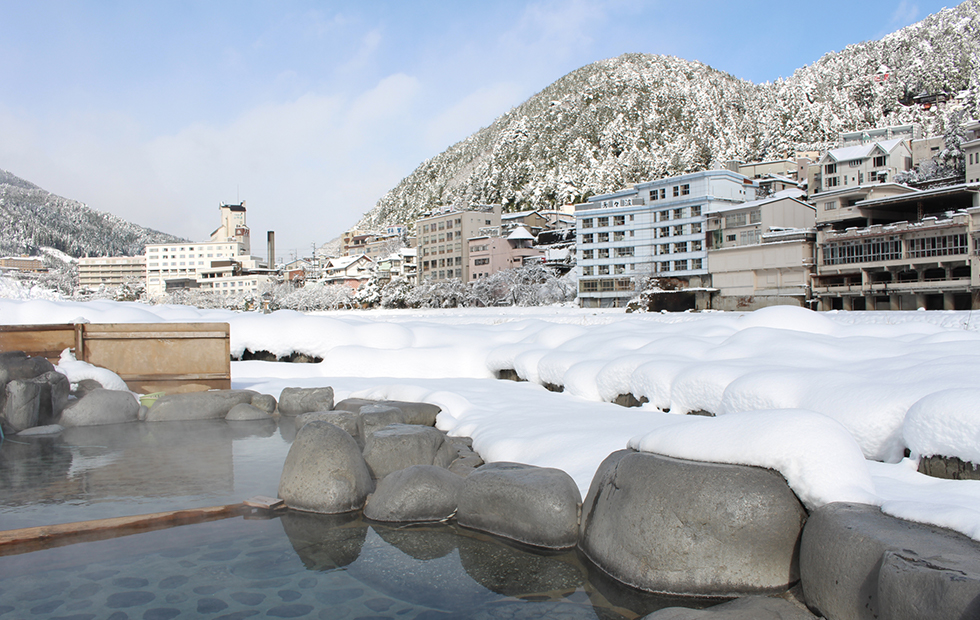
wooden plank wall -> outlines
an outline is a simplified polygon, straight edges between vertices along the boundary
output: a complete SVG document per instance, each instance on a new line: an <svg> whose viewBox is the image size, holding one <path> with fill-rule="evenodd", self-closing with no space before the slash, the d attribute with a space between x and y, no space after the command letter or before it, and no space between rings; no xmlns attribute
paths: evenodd
<svg viewBox="0 0 980 620"><path fill-rule="evenodd" d="M140 324L99 324L0 326L0 351L22 350L33 356L43 356L56 363L65 347L73 349L77 359L111 370L120 376L134 392L147 393L161 391L171 393L230 388L230 326L226 323L144 323Z"/></svg>

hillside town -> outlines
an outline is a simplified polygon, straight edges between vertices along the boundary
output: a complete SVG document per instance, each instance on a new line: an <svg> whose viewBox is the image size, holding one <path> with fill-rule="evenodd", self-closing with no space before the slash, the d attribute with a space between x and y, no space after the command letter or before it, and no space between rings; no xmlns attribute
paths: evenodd
<svg viewBox="0 0 980 620"><path fill-rule="evenodd" d="M956 310L980 308L980 121L966 120L954 145L943 136L923 136L919 125L889 126L840 134L836 148L772 161L726 161L709 169L666 178L645 180L624 189L558 208L505 212L500 204L443 205L433 208L417 220L376 230L348 229L337 243L323 245L308 256L269 260L253 253L245 202L219 205L220 225L205 241L147 244L143 255L78 258L76 285L80 295L125 289L131 297L152 300L188 294L241 302L250 309L267 308L274 291L330 292L325 308L311 302L301 309L414 305L404 292L422 287L442 305L533 304L574 300L580 307L662 310L750 310L773 305L794 305L819 310ZM530 280L561 282L563 292L540 300L534 296L453 294L452 290L478 287L520 269L533 271ZM45 271L40 257L0 258L0 269L24 273ZM276 257L275 231L267 231L265 257Z"/></svg>

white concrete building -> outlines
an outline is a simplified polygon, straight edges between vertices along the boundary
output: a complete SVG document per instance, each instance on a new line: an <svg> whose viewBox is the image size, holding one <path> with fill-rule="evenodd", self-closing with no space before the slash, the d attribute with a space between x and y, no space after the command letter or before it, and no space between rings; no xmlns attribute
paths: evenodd
<svg viewBox="0 0 980 620"><path fill-rule="evenodd" d="M204 242L151 244L145 247L146 279L146 294L151 298L165 294L170 288L198 288L220 292L224 294L239 293L258 293L273 281L272 275L260 258L249 254L249 232L245 219L245 209L244 202L238 205L220 205L222 225L211 234L211 241Z"/></svg>
<svg viewBox="0 0 980 620"><path fill-rule="evenodd" d="M585 307L621 307L635 294L637 280L650 276L685 279L692 286L701 286L707 274L705 223L707 214L721 208L755 199L758 184L744 175L728 170L711 170L637 184L631 188L614 193L589 198L589 202L576 206L578 248L579 304Z"/></svg>

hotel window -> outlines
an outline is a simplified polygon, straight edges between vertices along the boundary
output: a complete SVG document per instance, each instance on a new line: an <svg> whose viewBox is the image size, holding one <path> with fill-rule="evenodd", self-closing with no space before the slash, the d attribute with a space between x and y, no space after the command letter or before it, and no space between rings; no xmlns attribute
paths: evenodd
<svg viewBox="0 0 980 620"><path fill-rule="evenodd" d="M696 223L691 224L691 234L698 234L702 232L702 226L700 222Z"/></svg>
<svg viewBox="0 0 980 620"><path fill-rule="evenodd" d="M609 266L607 265L599 265L597 271L598 275L608 275L609 273Z"/></svg>
<svg viewBox="0 0 980 620"><path fill-rule="evenodd" d="M692 241L691 244L691 251L694 252L701 251L702 247L702 242L700 241Z"/></svg>
<svg viewBox="0 0 980 620"><path fill-rule="evenodd" d="M585 244L590 244L594 242L593 239L593 234L586 234L582 235L582 243Z"/></svg>
<svg viewBox="0 0 980 620"><path fill-rule="evenodd" d="M728 228L736 227L745 226L747 222L747 217L745 213L740 213L736 214L726 215L725 220L725 227Z"/></svg>
<svg viewBox="0 0 980 620"><path fill-rule="evenodd" d="M614 268L614 274L618 275L621 274L625 273L625 265L615 265Z"/></svg>
<svg viewBox="0 0 980 620"><path fill-rule="evenodd" d="M592 218L582 219L582 228L592 228L593 226L593 222Z"/></svg>
<svg viewBox="0 0 980 620"><path fill-rule="evenodd" d="M650 192L650 201L654 201L658 200L658 190L655 189Z"/></svg>
<svg viewBox="0 0 980 620"><path fill-rule="evenodd" d="M674 197L678 197L679 195L679 186L673 186L672 190L673 196Z"/></svg>
<svg viewBox="0 0 980 620"><path fill-rule="evenodd" d="M601 248L598 250L597 257L600 259L605 259L609 258L609 249L607 248Z"/></svg>
<svg viewBox="0 0 980 620"><path fill-rule="evenodd" d="M600 227L607 227L609 224L609 218L607 217L601 217L597 218L597 226Z"/></svg>
<svg viewBox="0 0 980 620"><path fill-rule="evenodd" d="M701 207L700 205L698 206L692 206L691 209L691 217L697 217L701 215Z"/></svg>
<svg viewBox="0 0 980 620"><path fill-rule="evenodd" d="M683 207L678 209L674 209L673 212L673 219L680 219L684 218L684 211Z"/></svg>
<svg viewBox="0 0 980 620"><path fill-rule="evenodd" d="M621 226L625 225L625 216L614 216L614 225L617 226Z"/></svg>
<svg viewBox="0 0 980 620"><path fill-rule="evenodd" d="M594 255L594 251L591 249L587 250L582 250L582 260L592 260Z"/></svg>
<svg viewBox="0 0 980 620"><path fill-rule="evenodd" d="M634 247L621 247L616 249L616 257L634 256Z"/></svg>
<svg viewBox="0 0 980 620"><path fill-rule="evenodd" d="M685 184L681 185L681 195L690 195L690 185L688 184Z"/></svg>
<svg viewBox="0 0 980 620"><path fill-rule="evenodd" d="M660 191L660 199L666 199L666 188L661 188Z"/></svg>
<svg viewBox="0 0 980 620"><path fill-rule="evenodd" d="M688 260L680 260L678 261L674 261L674 270L680 271L687 270L688 266Z"/></svg>
<svg viewBox="0 0 980 620"><path fill-rule="evenodd" d="M594 274L594 270L593 266L583 266L582 270L583 276L591 276Z"/></svg>
<svg viewBox="0 0 980 620"><path fill-rule="evenodd" d="M688 244L685 242L682 242L674 244L674 253L686 253L688 250Z"/></svg>
<svg viewBox="0 0 980 620"><path fill-rule="evenodd" d="M673 229L673 235L676 236L680 236L684 234L684 228L683 224L678 226L674 226Z"/></svg>
<svg viewBox="0 0 980 620"><path fill-rule="evenodd" d="M669 235L669 227L661 227L656 229L657 231L657 237L659 238L668 237Z"/></svg>
<svg viewBox="0 0 980 620"><path fill-rule="evenodd" d="M619 241L623 241L625 237L625 235L623 231L617 231L613 233L613 241L615 242Z"/></svg>
<svg viewBox="0 0 980 620"><path fill-rule="evenodd" d="M609 234L607 233L598 233L597 236L597 242L600 243L607 243L609 240Z"/></svg>
<svg viewBox="0 0 980 620"><path fill-rule="evenodd" d="M693 259L691 269L696 270L702 269L702 259Z"/></svg>

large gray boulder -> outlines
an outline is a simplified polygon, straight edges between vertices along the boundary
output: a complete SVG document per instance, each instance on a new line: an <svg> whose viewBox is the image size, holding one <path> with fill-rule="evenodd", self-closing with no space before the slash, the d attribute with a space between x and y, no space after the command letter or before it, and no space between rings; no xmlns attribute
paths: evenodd
<svg viewBox="0 0 980 620"><path fill-rule="evenodd" d="M295 422L298 428L300 428L307 423L316 420L330 423L341 428L350 434L355 440L360 448L364 448L365 440L363 426L363 419L360 414L342 410L332 410L334 411L312 412L296 415Z"/></svg>
<svg viewBox="0 0 980 620"><path fill-rule="evenodd" d="M161 397L150 407L146 415L145 422L170 421L224 419L234 406L242 403L249 404L258 393L251 390L211 390L211 391L176 394L168 394Z"/></svg>
<svg viewBox="0 0 980 620"><path fill-rule="evenodd" d="M408 416L399 408L386 405L371 404L360 407L358 413L361 417L363 421L364 436L367 439L376 431L392 424L407 424Z"/></svg>
<svg viewBox="0 0 980 620"><path fill-rule="evenodd" d="M815 616L803 608L783 599L758 596L750 596L735 599L726 603L700 610L676 607L665 608L644 616L643 620L818 620Z"/></svg>
<svg viewBox="0 0 980 620"><path fill-rule="evenodd" d="M82 379L76 384L74 389L71 394L79 399L83 397L88 393L96 389L104 389L105 387L99 382L93 379Z"/></svg>
<svg viewBox="0 0 980 620"><path fill-rule="evenodd" d="M880 617L895 620L916 620L924 618L980 618L980 574L976 555L968 557L954 555L924 558L909 552L888 551L883 555L878 582L878 597Z"/></svg>
<svg viewBox="0 0 980 620"><path fill-rule="evenodd" d="M360 412L362 407L369 406L382 406L398 408L405 415L403 423L430 426L435 425L437 415L442 411L440 407L429 403L386 400L378 401L356 398L347 398L335 404L334 409L345 410L355 412Z"/></svg>
<svg viewBox="0 0 980 620"><path fill-rule="evenodd" d="M582 507L580 548L591 560L613 577L638 589L665 593L722 596L783 591L798 579L797 544L807 513L779 473L757 467L697 462L626 450L611 453L598 468Z"/></svg>
<svg viewBox="0 0 980 620"><path fill-rule="evenodd" d="M419 522L444 520L452 516L456 511L458 494L463 482L461 477L443 468L430 465L416 465L391 473L379 482L375 491L369 498L364 509L364 516L375 521L396 522Z"/></svg>
<svg viewBox="0 0 980 620"><path fill-rule="evenodd" d="M40 384L40 396L38 420L38 424L49 425L59 418L68 403L71 387L70 382L66 376L56 371L49 371L30 380Z"/></svg>
<svg viewBox="0 0 980 620"><path fill-rule="evenodd" d="M578 521L581 495L570 475L560 470L517 463L499 462L482 466L465 478L459 497L457 521L462 526L486 532L538 547L560 549L574 546L578 538Z"/></svg>
<svg viewBox="0 0 980 620"><path fill-rule="evenodd" d="M0 386L12 380L21 379L31 379L45 373L54 371L54 366L46 359L42 357L29 357L22 351L12 351L0 353Z"/></svg>
<svg viewBox="0 0 980 620"><path fill-rule="evenodd" d="M273 419L269 413L249 403L239 403L231 408L224 418L229 421L243 421L266 420Z"/></svg>
<svg viewBox="0 0 980 620"><path fill-rule="evenodd" d="M275 414L277 407L277 401L272 395L264 394L256 394L250 402L251 405L264 411L270 415Z"/></svg>
<svg viewBox="0 0 980 620"><path fill-rule="evenodd" d="M375 478L380 479L395 471L415 465L434 465L440 467L448 467L455 457L455 452L445 440L445 434L431 427L401 424L392 424L371 433L366 439L363 455Z"/></svg>
<svg viewBox="0 0 980 620"><path fill-rule="evenodd" d="M97 389L88 393L82 398L73 402L63 411L59 424L64 427L89 426L133 422L138 420L140 404L131 392Z"/></svg>
<svg viewBox="0 0 980 620"><path fill-rule="evenodd" d="M38 425L41 398L42 384L30 379L12 379L4 387L4 396L2 410L2 415L7 424L7 428L12 428L16 431L21 431Z"/></svg>
<svg viewBox="0 0 980 620"><path fill-rule="evenodd" d="M374 487L370 472L355 441L346 431L326 422L313 421L299 429L285 460L278 493L290 508L299 510L329 514L348 512L362 508L368 495Z"/></svg>
<svg viewBox="0 0 980 620"><path fill-rule="evenodd" d="M334 393L332 387L302 388L289 387L282 390L278 403L279 412L283 415L296 415L309 412L322 411L328 411L334 409Z"/></svg>
<svg viewBox="0 0 980 620"><path fill-rule="evenodd" d="M869 620L877 618L980 618L980 543L950 530L906 521L883 514L876 506L834 503L820 507L812 512L803 533L800 552L800 562L803 592L808 605L832 620Z"/></svg>

